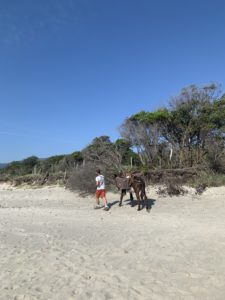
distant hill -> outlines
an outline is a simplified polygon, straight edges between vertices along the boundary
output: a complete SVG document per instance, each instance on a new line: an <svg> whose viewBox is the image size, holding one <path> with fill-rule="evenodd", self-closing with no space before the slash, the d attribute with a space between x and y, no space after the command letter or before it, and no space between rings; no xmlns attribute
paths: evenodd
<svg viewBox="0 0 225 300"><path fill-rule="evenodd" d="M7 166L9 164L5 163L0 163L0 169L1 169Z"/></svg>

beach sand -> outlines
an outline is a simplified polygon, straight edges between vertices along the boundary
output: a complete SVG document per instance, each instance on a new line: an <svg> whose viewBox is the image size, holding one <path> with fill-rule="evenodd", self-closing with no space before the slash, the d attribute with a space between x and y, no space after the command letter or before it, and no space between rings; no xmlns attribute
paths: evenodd
<svg viewBox="0 0 225 300"><path fill-rule="evenodd" d="M186 196L172 197L158 197L155 188L149 187L147 194L153 205L149 213L144 210L137 212L137 206L132 208L126 198L122 207L118 206L119 194L108 193L108 200L112 205L109 211L93 210L94 197L82 198L76 194L57 186L32 189L27 187L19 188L13 188L6 184L0 184L0 300L41 299L45 300L96 299L130 299L189 299L208 300L225 299L225 187L207 189L201 196L196 196L192 190Z"/></svg>

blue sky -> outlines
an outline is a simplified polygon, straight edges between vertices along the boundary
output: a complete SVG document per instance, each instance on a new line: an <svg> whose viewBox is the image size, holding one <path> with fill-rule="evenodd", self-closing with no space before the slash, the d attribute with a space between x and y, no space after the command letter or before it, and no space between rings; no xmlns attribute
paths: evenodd
<svg viewBox="0 0 225 300"><path fill-rule="evenodd" d="M0 120L0 162L7 162L22 159L32 155L43 157L80 150L90 143L95 136L108 135L114 140L119 136L118 128L127 117L141 110L154 110L167 104L168 99L178 93L182 87L195 83L200 85L214 81L221 83L224 90L225 48L225 0L219 0L112 0L0 0L0 7Z"/></svg>

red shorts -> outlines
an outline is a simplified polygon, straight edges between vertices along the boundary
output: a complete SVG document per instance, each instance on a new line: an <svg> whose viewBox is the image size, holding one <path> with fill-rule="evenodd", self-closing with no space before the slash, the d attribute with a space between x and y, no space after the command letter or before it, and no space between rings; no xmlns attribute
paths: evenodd
<svg viewBox="0 0 225 300"><path fill-rule="evenodd" d="M103 190L96 190L96 198L104 198L106 193L105 190L106 189L101 189Z"/></svg>

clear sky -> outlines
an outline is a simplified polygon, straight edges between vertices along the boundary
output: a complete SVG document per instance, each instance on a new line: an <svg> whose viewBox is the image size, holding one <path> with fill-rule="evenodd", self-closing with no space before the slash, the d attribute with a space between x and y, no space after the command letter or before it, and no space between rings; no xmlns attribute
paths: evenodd
<svg viewBox="0 0 225 300"><path fill-rule="evenodd" d="M166 104L169 97L176 95L182 87L195 83L200 85L214 81L221 83L224 89L225 59L225 0L37 0L0 0L0 163L23 159L32 155L43 158L53 155L70 153L83 148L97 136L108 135L114 140L119 136L118 128L127 117L141 110L154 110Z"/></svg>

